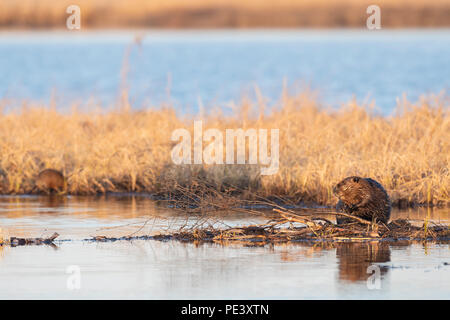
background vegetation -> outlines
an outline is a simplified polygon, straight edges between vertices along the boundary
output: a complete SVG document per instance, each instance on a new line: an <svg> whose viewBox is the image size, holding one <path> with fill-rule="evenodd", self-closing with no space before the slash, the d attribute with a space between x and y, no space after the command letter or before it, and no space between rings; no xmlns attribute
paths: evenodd
<svg viewBox="0 0 450 320"><path fill-rule="evenodd" d="M346 176L355 175L374 178L384 185L394 202L449 204L450 170L450 131L449 100L447 96L431 97L412 104L404 100L400 103L395 115L390 117L377 116L371 108L351 102L338 110L325 110L307 93L296 96L284 95L276 106L266 106L263 98L258 102L243 100L232 115L224 115L217 111L203 117L203 129L216 128L225 133L225 128L280 128L280 168L276 175L259 177L259 169L248 165L179 166L173 165L170 154L174 144L171 140L172 131L183 127L193 132L193 118L181 117L170 107L158 110L134 111L126 104L119 110L113 112L69 113L58 112L48 106L25 104L20 111L0 114L0 193L28 193L33 189L35 176L44 168L55 168L63 171L68 178L69 192L73 194L92 194L113 191L127 191L161 193L166 194L183 185L189 186L199 179L209 183L219 190L231 186L253 191L265 197L282 196L297 202L303 201L332 205L336 200L331 191L333 186Z"/></svg>
<svg viewBox="0 0 450 320"><path fill-rule="evenodd" d="M237 28L260 27L348 27L365 28L367 19L366 8L375 2L366 0L207 0L79 0L75 2L71 0L1 0L0 5L0 28L65 28L68 15L65 9L72 4L78 4L81 9L82 28L123 28L152 27L175 28ZM382 7L382 28L415 27L450 27L450 2L446 0L378 0L374 3Z"/></svg>

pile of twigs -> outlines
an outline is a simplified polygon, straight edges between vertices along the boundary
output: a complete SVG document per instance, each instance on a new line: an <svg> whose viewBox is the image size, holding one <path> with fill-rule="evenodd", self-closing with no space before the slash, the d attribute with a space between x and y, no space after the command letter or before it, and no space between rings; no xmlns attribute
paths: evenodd
<svg viewBox="0 0 450 320"><path fill-rule="evenodd" d="M126 236L117 237L96 236L86 241L150 240L209 241L213 242L236 241L245 242L249 244L275 242L304 241L369 241L386 240L390 241L403 240L433 240L450 241L450 229L448 225L438 224L425 220L421 226L404 219L398 219L386 224L375 221L369 221L344 213L329 209L313 208L298 208L294 211L289 209L283 199L273 199L261 198L254 194L250 195L252 200L243 200L235 197L233 193L243 191L230 185L226 192L217 190L203 182L193 186L187 187L179 186L174 194L168 199L164 199L170 207L183 213L184 217L194 217L197 221L192 224L187 221L175 231L156 235L135 235L141 231L150 219L141 226L138 231ZM221 223L212 212L235 212L263 216L262 211L254 207L264 207L270 214L266 223L236 227L230 227L222 222L223 227L218 228L216 224ZM37 238L29 239L12 238L5 244L16 245L51 244L58 234L57 233L46 239ZM351 223L337 225L323 216L340 215L351 219Z"/></svg>
<svg viewBox="0 0 450 320"><path fill-rule="evenodd" d="M409 221L402 219L395 220L387 225L368 222L361 223L357 218L354 223L350 223L343 225L337 225L326 219L320 218L308 218L284 212L280 214L279 219L273 219L265 224L253 225L221 229L216 229L211 227L205 228L196 228L188 230L182 230L169 234L151 237L154 239L160 240L201 241L231 241L235 240L253 242L282 242L308 240L352 241L371 240L450 240L450 230L449 226L435 224L432 227L425 224L421 227L412 225ZM349 215L341 214L350 217Z"/></svg>
<svg viewBox="0 0 450 320"><path fill-rule="evenodd" d="M251 193L251 200L238 199L230 193L218 191L204 183L198 183L195 191L189 188L179 187L177 197L172 199L173 207L185 212L206 214L216 211L238 212L257 215L261 216L261 211L253 209L254 206L261 206L272 210L274 216L264 224L225 228L203 227L196 224L190 228L181 227L178 231L163 235L151 237L158 240L167 240L172 239L184 241L224 241L233 240L259 242L280 242L306 240L332 240L336 241L369 240L450 240L450 226L424 221L422 226L413 225L410 221L403 219L394 220L387 225L377 221L368 221L355 216L329 209L301 208L295 211L286 208L284 199L266 199ZM336 224L325 218L319 216L323 215L337 215L349 218L354 222L341 225ZM235 192L245 192L237 187L229 186Z"/></svg>

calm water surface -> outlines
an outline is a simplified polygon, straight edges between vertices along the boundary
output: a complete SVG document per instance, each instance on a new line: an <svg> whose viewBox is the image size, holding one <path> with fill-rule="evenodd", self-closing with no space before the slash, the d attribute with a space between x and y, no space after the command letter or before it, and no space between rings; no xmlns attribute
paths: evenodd
<svg viewBox="0 0 450 320"><path fill-rule="evenodd" d="M187 215L156 205L149 197L75 197L59 198L37 197L4 197L0 198L0 222L5 236L46 236L56 231L62 235L55 246L0 247L0 298L63 299L107 298L112 299L359 299L450 299L450 243L395 242L343 243L303 243L251 246L240 243L224 244L204 244L151 241L123 241L100 243L81 241L94 235L152 234L177 228L186 222ZM449 209L433 210L412 210L394 211L393 218L423 219L427 214L435 222L450 223ZM264 218L234 214L215 217L212 221L222 221L228 225L240 225L263 222ZM69 291L67 284L70 274L66 273L68 266L79 266L81 274L81 289ZM378 266L381 278L379 290L373 287L367 267Z"/></svg>
<svg viewBox="0 0 450 320"><path fill-rule="evenodd" d="M7 101L2 104L6 109L21 106L16 102L26 99L48 102L52 95L58 108L64 109L77 102L89 108L98 101L105 107L115 104L122 84L129 89L133 108L151 107L169 101L180 111L190 113L198 111L199 105L220 107L225 111L230 110L230 101L238 102L243 95L254 97L254 86L258 85L263 95L273 102L279 99L284 81L296 88L308 86L319 92L319 100L335 107L356 97L359 102L376 101L377 108L388 115L396 105L396 99L404 95L414 102L421 94L438 93L450 87L450 29L438 30L378 31L359 30L341 31L279 31L275 30L243 31L161 31L55 32L0 32L0 97ZM142 36L141 45L131 46L136 36ZM126 82L122 81L126 73Z"/></svg>

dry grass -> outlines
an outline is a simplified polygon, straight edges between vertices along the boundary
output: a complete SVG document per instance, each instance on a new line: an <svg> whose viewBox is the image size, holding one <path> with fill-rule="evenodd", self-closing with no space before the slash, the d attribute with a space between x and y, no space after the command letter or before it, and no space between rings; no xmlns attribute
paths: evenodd
<svg viewBox="0 0 450 320"><path fill-rule="evenodd" d="M181 28L186 27L203 28L228 27L364 27L367 16L366 9L374 1L364 0L246 0L185 0L80 0L76 2L82 10L82 27L166 27ZM65 9L74 2L70 0L1 0L0 5L0 27L42 27L65 28L65 22L68 16ZM379 0L375 3L382 8L382 23L384 27L423 27L449 26L450 4L445 0L428 1L424 0Z"/></svg>
<svg viewBox="0 0 450 320"><path fill-rule="evenodd" d="M91 194L118 191L150 192L166 195L182 187L191 188L200 180L218 190L247 190L264 197L282 196L295 202L303 201L331 205L337 201L330 190L339 181L350 174L374 178L385 187L394 202L449 204L450 174L449 170L450 148L450 122L448 96L439 96L413 104L403 101L396 115L388 118L376 116L367 108L351 103L336 111L325 110L306 94L294 97L285 94L277 106L265 111L264 98L258 103L243 101L233 115L227 116L216 113L204 117L203 129L216 128L224 133L226 128L280 128L280 167L277 174L270 176L258 176L258 167L246 165L177 166L172 163L170 154L172 149L171 134L176 128L185 128L193 132L193 120L179 117L171 108L134 112L125 107L122 111L82 113L78 112L61 113L44 106L25 105L20 112L0 114L0 193L28 193L34 188L34 180L39 171L45 168L61 169L68 178L68 192L74 194ZM243 197L248 195L235 192Z"/></svg>

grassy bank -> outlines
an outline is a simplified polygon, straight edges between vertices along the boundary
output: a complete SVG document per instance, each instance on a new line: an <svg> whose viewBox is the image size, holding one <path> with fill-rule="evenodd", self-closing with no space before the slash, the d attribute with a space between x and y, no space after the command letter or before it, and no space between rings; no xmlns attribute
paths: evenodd
<svg viewBox="0 0 450 320"><path fill-rule="evenodd" d="M335 111L323 110L309 95L291 96L284 95L278 106L271 106L271 112L264 111L264 102L254 103L243 101L232 117L221 115L217 112L203 118L203 129L216 128L222 132L234 128L279 128L279 170L275 175L261 176L257 167L246 165L174 165L171 158L171 135L176 128L185 128L193 132L193 119L183 118L170 109L133 112L126 108L120 111L101 113L59 113L46 106L26 105L20 111L0 114L0 194L22 194L31 192L37 173L44 168L55 168L64 172L68 179L68 192L74 194L90 194L120 191L148 192L166 194L181 186L190 187L200 180L205 181L219 190L233 186L267 197L282 196L297 202L304 201L330 205L337 202L331 191L334 185L346 176L355 175L374 178L384 185L394 202L449 204L450 170L450 122L448 97L438 97L413 104L403 101L395 116L387 118L371 115L370 109L351 103Z"/></svg>
<svg viewBox="0 0 450 320"><path fill-rule="evenodd" d="M79 0L75 3L81 7L82 28L117 28L132 27L191 28L237 28L260 27L344 27L365 28L367 19L366 8L374 3L368 0L244 0L192 0L188 1L176 0ZM74 3L70 0L1 0L0 5L0 28L65 28L68 15L65 8ZM415 27L450 27L450 3L445 0L428 1L424 0L380 0L375 3L382 9L382 28Z"/></svg>

